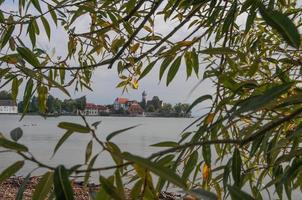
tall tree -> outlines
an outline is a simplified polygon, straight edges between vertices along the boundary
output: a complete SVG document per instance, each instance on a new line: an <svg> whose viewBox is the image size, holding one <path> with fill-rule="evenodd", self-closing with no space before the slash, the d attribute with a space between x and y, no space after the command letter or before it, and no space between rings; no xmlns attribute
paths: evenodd
<svg viewBox="0 0 302 200"><path fill-rule="evenodd" d="M12 97L11 93L8 92L4 90L2 91L0 91L0 100L11 100L12 98Z"/></svg>

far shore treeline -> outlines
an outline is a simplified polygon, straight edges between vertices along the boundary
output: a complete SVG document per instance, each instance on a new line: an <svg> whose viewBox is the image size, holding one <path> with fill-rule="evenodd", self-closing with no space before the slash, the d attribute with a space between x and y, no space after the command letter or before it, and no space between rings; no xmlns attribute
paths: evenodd
<svg viewBox="0 0 302 200"><path fill-rule="evenodd" d="M78 115L80 110L85 110L87 103L86 97L85 96L75 99L66 99L62 100L51 95L48 95L46 103L46 108L45 113L41 113L39 109L39 102L38 97L34 96L31 99L28 107L26 112L30 114L37 114L60 115ZM146 106L143 101L139 103L144 110L144 112L150 114L146 116L163 117L191 117L191 112L187 112L189 108L189 104L182 103L178 103L174 105L168 103L164 103L161 105L155 101L154 105ZM113 104L108 104L103 106L108 108L109 113L103 113L100 115L128 116L130 112L121 108L118 110L114 110ZM9 92L4 90L0 92L0 100L12 100L12 94ZM23 113L25 110L24 103L25 102L21 101L17 103L18 109L18 113Z"/></svg>

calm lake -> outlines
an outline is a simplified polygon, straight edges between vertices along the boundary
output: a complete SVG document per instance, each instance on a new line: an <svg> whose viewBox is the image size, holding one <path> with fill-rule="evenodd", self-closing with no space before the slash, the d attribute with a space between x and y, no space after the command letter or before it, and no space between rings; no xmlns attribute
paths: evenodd
<svg viewBox="0 0 302 200"><path fill-rule="evenodd" d="M73 134L61 147L55 156L52 159L52 154L55 146L60 138L64 134L64 130L57 127L58 123L62 121L70 122L83 123L82 119L77 116L73 116L53 117L45 119L39 116L27 116L20 122L20 115L0 115L0 131L8 138L10 131L17 127L23 128L23 136L19 142L28 146L30 151L38 160L53 166L63 164L67 167L85 162L85 148L91 137L88 135L77 133ZM87 117L87 122L92 123L98 121L102 121L97 130L97 134L102 140L110 133L117 130L140 124L140 126L123 133L112 139L112 141L119 145L122 151L126 151L143 156L147 156L159 149L154 147L150 147L150 145L161 141L174 140L178 140L181 132L184 128L195 120L192 118L160 118L138 117L104 117L99 116L95 117ZM0 171L2 171L8 166L20 158L10 153L0 153ZM114 164L108 155L101 154L96 162L97 166L106 166ZM37 166L27 162L18 175L25 176ZM100 151L99 147L95 142L93 152L96 153ZM43 170L37 170L32 174L38 175L44 172ZM111 173L104 171L105 175Z"/></svg>

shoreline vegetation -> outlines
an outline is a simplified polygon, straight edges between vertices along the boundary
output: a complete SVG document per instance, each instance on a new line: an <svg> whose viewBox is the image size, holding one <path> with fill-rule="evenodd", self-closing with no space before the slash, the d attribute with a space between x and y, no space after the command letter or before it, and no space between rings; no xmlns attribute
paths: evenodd
<svg viewBox="0 0 302 200"><path fill-rule="evenodd" d="M121 98L119 97L114 100L113 104L101 105L97 105L92 103L88 103L85 96L75 99L66 99L62 100L51 95L48 95L46 99L46 108L42 108L43 106L39 101L38 97L34 96L26 104L24 101L16 102L12 99L12 94L4 90L0 92L0 100L9 101L11 105L16 108L14 112L0 112L0 114L20 114L25 113L28 115L38 115L47 117L68 116L76 116L80 115L85 116L102 116L125 117L150 117L185 118L192 118L191 113L189 110L190 104L178 103L174 105L168 103L164 103L158 96L154 96L151 100L146 100L146 92L143 93L141 102L134 100L130 100L126 98ZM0 107L8 105L1 105L0 101Z"/></svg>

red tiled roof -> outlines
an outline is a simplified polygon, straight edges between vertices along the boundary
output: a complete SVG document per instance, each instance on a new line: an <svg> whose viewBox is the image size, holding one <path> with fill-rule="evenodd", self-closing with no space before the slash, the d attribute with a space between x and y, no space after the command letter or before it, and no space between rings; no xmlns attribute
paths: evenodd
<svg viewBox="0 0 302 200"><path fill-rule="evenodd" d="M98 109L99 110L103 110L103 111L107 110L107 107L102 105L97 105Z"/></svg>
<svg viewBox="0 0 302 200"><path fill-rule="evenodd" d="M88 109L94 109L103 110L103 111L107 110L107 107L102 105L96 105L92 103L86 103L86 104L85 108Z"/></svg>
<svg viewBox="0 0 302 200"><path fill-rule="evenodd" d="M116 100L114 100L121 104L125 104L129 101L128 100L127 98L116 98Z"/></svg>
<svg viewBox="0 0 302 200"><path fill-rule="evenodd" d="M97 109L98 108L97 105L90 103L86 103L86 104L85 108L90 109Z"/></svg>
<svg viewBox="0 0 302 200"><path fill-rule="evenodd" d="M17 106L16 102L12 100L0 100L0 106Z"/></svg>

